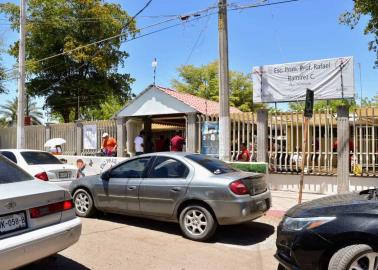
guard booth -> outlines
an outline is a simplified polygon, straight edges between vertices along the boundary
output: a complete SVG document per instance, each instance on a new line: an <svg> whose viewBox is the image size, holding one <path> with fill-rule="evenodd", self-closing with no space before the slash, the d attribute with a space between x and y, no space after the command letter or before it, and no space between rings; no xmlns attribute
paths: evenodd
<svg viewBox="0 0 378 270"><path fill-rule="evenodd" d="M143 91L116 114L117 124L117 128L118 156L135 155L134 140L141 130L146 132L145 141L149 136L153 143L162 135L166 139L171 139L178 130L186 140L185 150L189 152L199 152L198 138L199 134L199 125L197 125L197 116L203 114L219 114L219 103L195 96L190 94L178 92L174 90L158 86L151 85ZM237 108L231 108L231 113L241 113ZM146 149L146 152L150 152L154 149Z"/></svg>

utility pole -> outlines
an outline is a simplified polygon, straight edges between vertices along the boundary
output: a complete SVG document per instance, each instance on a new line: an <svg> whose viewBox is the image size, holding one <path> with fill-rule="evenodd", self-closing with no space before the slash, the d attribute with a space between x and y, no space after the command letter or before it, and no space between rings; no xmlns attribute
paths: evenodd
<svg viewBox="0 0 378 270"><path fill-rule="evenodd" d="M227 0L218 0L219 16L218 20L219 42L219 99L220 103L219 118L219 158L224 161L230 161L230 153L231 149L230 144L230 119L229 96L229 75L228 52L228 41L227 18Z"/></svg>
<svg viewBox="0 0 378 270"><path fill-rule="evenodd" d="M26 12L26 0L20 0L20 20L19 55L19 69L18 92L18 96L17 119L17 145L16 143L18 149L25 148L25 138L24 121L25 121L24 117L25 113L24 109L25 105L25 34Z"/></svg>

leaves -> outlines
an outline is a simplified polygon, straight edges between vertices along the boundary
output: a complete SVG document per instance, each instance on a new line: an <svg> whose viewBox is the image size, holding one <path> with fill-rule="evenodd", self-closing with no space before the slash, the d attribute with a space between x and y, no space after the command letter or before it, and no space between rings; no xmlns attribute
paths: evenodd
<svg viewBox="0 0 378 270"><path fill-rule="evenodd" d="M117 4L112 4L99 0L29 0L28 4L27 37L26 48L28 81L27 90L30 95L46 97L46 107L51 108L53 113L59 113L63 118L65 122L69 121L70 115L73 110L76 120L78 115L77 104L79 99L81 110L96 108L108 97L117 96L119 101L127 101L131 95L130 84L135 80L128 74L120 74L116 72L119 65L124 66L124 62L129 54L121 49L121 43L130 36L134 36L138 32L135 21ZM19 8L14 4L8 3L0 5L0 10L6 14L11 22L13 29L18 30L18 16ZM18 54L18 43L16 42L9 48L9 53L16 58ZM118 35L119 37L95 44L91 46L85 45ZM48 58L58 54L63 54L56 57ZM45 58L49 60L38 61Z"/></svg>
<svg viewBox="0 0 378 270"><path fill-rule="evenodd" d="M0 105L0 113L2 116L3 121L5 121L8 125L12 125L16 123L17 119L18 98L16 97L12 100L8 100L5 105ZM25 111L25 115L31 117L32 123L34 125L38 125L42 124L43 112L42 112L40 107L38 107L36 102L29 98L28 97L26 104Z"/></svg>
<svg viewBox="0 0 378 270"><path fill-rule="evenodd" d="M373 35L373 40L369 42L368 46L368 50L376 52L377 59L375 62L375 66L378 67L378 0L354 0L354 7L352 11L346 12L341 15L339 19L340 23L350 26L352 30L359 22L362 15L370 17L366 26L365 25L364 34L367 35Z"/></svg>
<svg viewBox="0 0 378 270"><path fill-rule="evenodd" d="M172 87L176 89L177 91L191 94L212 100L217 101L219 100L219 90L218 67L218 62L215 61L205 65L198 67L191 65L184 65L178 68L179 79L172 79ZM252 103L252 81L250 75L234 71L230 71L230 105L238 108L242 111L252 111L258 107Z"/></svg>

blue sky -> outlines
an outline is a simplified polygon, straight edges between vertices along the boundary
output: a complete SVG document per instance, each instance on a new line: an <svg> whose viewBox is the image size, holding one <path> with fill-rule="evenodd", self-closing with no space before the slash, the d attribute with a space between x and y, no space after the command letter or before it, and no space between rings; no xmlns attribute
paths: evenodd
<svg viewBox="0 0 378 270"><path fill-rule="evenodd" d="M352 8L353 0L301 0L294 3L229 12L229 55L230 69L247 73L251 71L253 66L307 60L348 56L354 56L355 68L356 93L360 94L360 83L357 64L361 62L362 70L362 78L363 96L371 97L378 94L378 69L373 68L376 54L368 51L368 42L373 38L363 35L364 19L356 29L352 30L348 27L339 24L338 18L341 13ZM123 48L131 55L119 71L130 73L136 80L132 86L133 92L137 94L152 83L153 75L151 64L154 57L158 59L157 76L157 84L164 86L170 86L171 80L177 77L177 67L183 64L204 65L218 58L217 15L194 22L184 23L180 26L152 35L123 44ZM167 19L163 17L153 18L147 16L183 14L202 9L215 4L216 0L187 0L183 1L153 0L150 6L137 20L138 26L142 27ZM5 20L0 20L0 36L6 48L17 39L18 34L11 31ZM110 2L117 2L133 16L143 5L146 1L127 1L115 0ZM9 91L8 95L0 95L0 105L16 94L17 82L13 81L6 84ZM3 54L3 65L7 68L11 68L15 60ZM229 0L228 3L237 2L241 4L255 3L258 1L251 1ZM190 58L190 53L201 32L201 37ZM165 26L158 26L157 29Z"/></svg>

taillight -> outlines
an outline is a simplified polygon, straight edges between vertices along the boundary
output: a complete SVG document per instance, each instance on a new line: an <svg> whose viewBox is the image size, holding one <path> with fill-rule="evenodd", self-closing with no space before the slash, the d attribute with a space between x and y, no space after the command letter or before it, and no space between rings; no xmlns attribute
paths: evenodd
<svg viewBox="0 0 378 270"><path fill-rule="evenodd" d="M43 172L36 174L35 177L41 180L45 181L49 181L48 176L46 172Z"/></svg>
<svg viewBox="0 0 378 270"><path fill-rule="evenodd" d="M37 218L56 213L72 209L74 206L72 200L68 200L60 202L59 202L39 207L37 207L29 209L30 217L33 218Z"/></svg>
<svg viewBox="0 0 378 270"><path fill-rule="evenodd" d="M232 182L229 186L231 191L235 194L238 195L244 195L249 194L249 192L248 187L240 180L239 180Z"/></svg>

